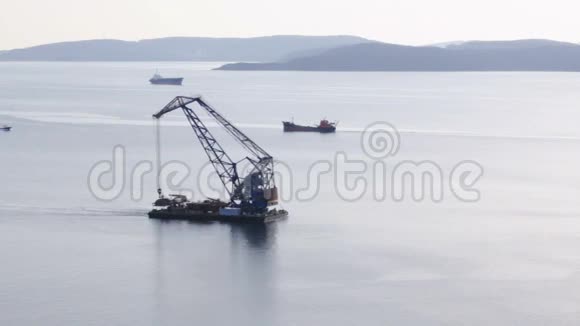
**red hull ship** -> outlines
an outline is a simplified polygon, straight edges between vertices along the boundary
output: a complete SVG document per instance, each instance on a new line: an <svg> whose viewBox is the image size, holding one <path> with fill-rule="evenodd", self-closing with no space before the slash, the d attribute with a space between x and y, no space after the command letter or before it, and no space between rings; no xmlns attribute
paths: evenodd
<svg viewBox="0 0 580 326"><path fill-rule="evenodd" d="M336 130L336 124L338 124L334 122L330 122L327 119L321 120L318 126L304 126L298 125L293 122L289 122L285 121L283 123L284 128L284 132L309 132L330 133L334 133Z"/></svg>

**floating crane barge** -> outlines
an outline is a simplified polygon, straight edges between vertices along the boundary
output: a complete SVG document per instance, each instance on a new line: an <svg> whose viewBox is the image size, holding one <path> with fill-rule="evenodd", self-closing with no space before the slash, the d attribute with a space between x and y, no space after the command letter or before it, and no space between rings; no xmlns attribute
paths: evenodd
<svg viewBox="0 0 580 326"><path fill-rule="evenodd" d="M278 203L278 191L274 181L274 164L273 157L264 150L215 110L200 97L188 97L178 96L152 117L158 120L166 114L178 109L182 110L226 190L229 196L229 202L211 199L200 202L190 202L184 195L174 195L164 196L160 185L158 172L158 192L159 198L155 201L153 210L148 213L150 218L168 220L189 220L231 222L240 223L252 222L265 223L287 218L288 212L281 209L274 208ZM251 154L237 163L232 160L201 120L196 112L187 105L196 103L212 117L245 149ZM237 167L241 161L247 161L253 167L247 176L240 176ZM157 143L157 166L160 167L159 143L159 137Z"/></svg>

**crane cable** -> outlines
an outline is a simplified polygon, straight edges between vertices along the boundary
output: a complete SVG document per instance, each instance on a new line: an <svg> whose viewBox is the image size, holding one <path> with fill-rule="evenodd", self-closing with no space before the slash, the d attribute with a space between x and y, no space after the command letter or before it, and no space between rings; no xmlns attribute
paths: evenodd
<svg viewBox="0 0 580 326"><path fill-rule="evenodd" d="M161 151L160 146L161 148L160 123L160 119L154 118L156 122L156 155L156 179L157 191L159 195L160 199L162 197L162 193L160 181L161 173Z"/></svg>

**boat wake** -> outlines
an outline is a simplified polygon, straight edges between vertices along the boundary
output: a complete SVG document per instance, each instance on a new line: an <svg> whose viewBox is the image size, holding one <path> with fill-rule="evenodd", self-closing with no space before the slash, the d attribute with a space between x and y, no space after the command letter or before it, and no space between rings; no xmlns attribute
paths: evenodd
<svg viewBox="0 0 580 326"><path fill-rule="evenodd" d="M430 130L408 129L399 129L397 130L400 134L413 135L420 135L447 137L468 138L497 139L506 140L527 140L550 141L580 141L580 136L570 136L548 135L522 135L492 134L476 132L464 131L442 130ZM351 133L361 133L365 131L365 128L342 128L336 132Z"/></svg>
<svg viewBox="0 0 580 326"><path fill-rule="evenodd" d="M148 210L144 209L109 209L101 208L79 207L47 207L9 204L0 204L0 211L4 213L4 215L9 214L23 214L38 215L61 216L94 216L137 217L141 217L146 216Z"/></svg>
<svg viewBox="0 0 580 326"><path fill-rule="evenodd" d="M5 116L17 119L47 123L55 123L79 125L109 125L132 126L153 126L152 119L128 119L115 116L88 113L68 112L46 112L24 111L0 111L0 116ZM457 130L427 130L404 128L399 128L398 133L405 135L419 135L447 137L474 138L509 140L563 141L571 141L576 142L580 141L580 136L572 135L518 135L500 134L492 132L488 133ZM236 123L237 126L248 129L261 129L282 130L281 124ZM336 130L336 133L361 133L365 131L366 127L354 127L342 126ZM163 126L186 127L190 127L186 121L178 120L173 120L170 118L163 121ZM212 128L219 127L215 122L204 122L208 128Z"/></svg>

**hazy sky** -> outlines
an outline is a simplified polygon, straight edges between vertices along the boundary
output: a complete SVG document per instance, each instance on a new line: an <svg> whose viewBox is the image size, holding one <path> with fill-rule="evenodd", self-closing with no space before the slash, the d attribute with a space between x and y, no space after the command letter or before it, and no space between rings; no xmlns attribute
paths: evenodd
<svg viewBox="0 0 580 326"><path fill-rule="evenodd" d="M169 36L257 36L279 34L327 35L352 34L387 42L406 44L426 44L453 40L484 39L548 38L565 41L580 42L580 0L430 0L361 0L351 1L329 0L298 0L288 1L266 0L79 0L0 0L0 49L8 49L53 42L85 39L108 38L131 40Z"/></svg>

